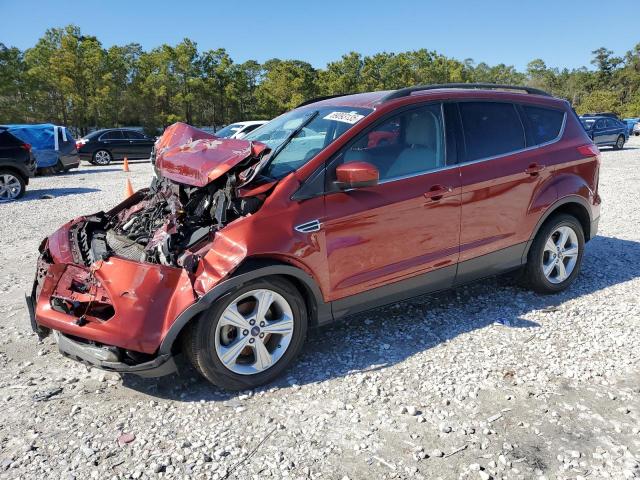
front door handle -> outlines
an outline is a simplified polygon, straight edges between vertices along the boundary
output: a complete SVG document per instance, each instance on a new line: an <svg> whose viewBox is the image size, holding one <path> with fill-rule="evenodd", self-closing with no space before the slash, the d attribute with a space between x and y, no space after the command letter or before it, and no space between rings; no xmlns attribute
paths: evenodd
<svg viewBox="0 0 640 480"><path fill-rule="evenodd" d="M425 198L435 201L442 199L443 195L452 191L452 188L438 184L431 187L428 191L423 194Z"/></svg>
<svg viewBox="0 0 640 480"><path fill-rule="evenodd" d="M536 163L532 163L525 169L525 173L532 176L535 176L545 169L545 166Z"/></svg>

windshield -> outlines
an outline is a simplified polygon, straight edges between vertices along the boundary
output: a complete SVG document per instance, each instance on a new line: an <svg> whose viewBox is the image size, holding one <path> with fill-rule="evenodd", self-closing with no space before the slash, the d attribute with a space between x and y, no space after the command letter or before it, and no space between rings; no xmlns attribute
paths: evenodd
<svg viewBox="0 0 640 480"><path fill-rule="evenodd" d="M238 124L231 124L221 129L215 133L215 136L223 138L228 138L232 136L242 129L242 125Z"/></svg>
<svg viewBox="0 0 640 480"><path fill-rule="evenodd" d="M273 178L281 178L305 164L326 147L372 111L370 109L330 106L315 109L311 108L291 111L278 117L246 136L245 140L257 141L267 144L273 152L268 164L263 173Z"/></svg>
<svg viewBox="0 0 640 480"><path fill-rule="evenodd" d="M595 120L593 119L581 119L581 123L582 123L584 127L588 129L592 127L595 122Z"/></svg>

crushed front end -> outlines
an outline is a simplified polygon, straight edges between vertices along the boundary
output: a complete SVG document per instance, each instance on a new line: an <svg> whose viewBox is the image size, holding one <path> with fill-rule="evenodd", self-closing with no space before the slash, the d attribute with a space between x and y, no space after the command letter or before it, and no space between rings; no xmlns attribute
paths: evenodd
<svg viewBox="0 0 640 480"><path fill-rule="evenodd" d="M269 186L257 189L258 195L244 197L237 192L250 182L260 183L255 166L260 162L265 149L248 142L226 144L214 138L193 139L189 134L189 126L178 124L167 131L179 140L166 140L158 158L161 176L153 180L150 188L139 191L113 209L70 221L41 243L34 286L27 296L32 328L42 338L53 331L63 354L103 369L147 376L160 376L176 370L171 352L159 352L161 342L179 315L204 295L203 285L210 287L234 270L243 258L242 247L225 244L224 227L231 222L252 214L260 208ZM216 258L214 270L210 267L212 258ZM192 172L199 160L200 168ZM222 256L216 249L224 248Z"/></svg>

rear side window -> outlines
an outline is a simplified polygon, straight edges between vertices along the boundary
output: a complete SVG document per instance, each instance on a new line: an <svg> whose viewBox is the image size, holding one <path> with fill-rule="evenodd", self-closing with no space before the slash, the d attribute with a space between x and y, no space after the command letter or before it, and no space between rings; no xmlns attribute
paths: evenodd
<svg viewBox="0 0 640 480"><path fill-rule="evenodd" d="M564 119L565 114L563 111L545 108L529 106L523 106L524 113L530 125L534 144L537 145L549 142L557 138L560 133Z"/></svg>
<svg viewBox="0 0 640 480"><path fill-rule="evenodd" d="M508 103L480 102L461 102L459 106L463 125L464 137L467 153L466 161L472 161L504 154L525 148L525 133L517 111L515 105Z"/></svg>
<svg viewBox="0 0 640 480"><path fill-rule="evenodd" d="M5 130L0 130L0 147L16 147L24 144L24 142L20 140L9 132Z"/></svg>
<svg viewBox="0 0 640 480"><path fill-rule="evenodd" d="M124 131L125 135L130 139L136 139L141 140L145 138L143 134L133 131Z"/></svg>
<svg viewBox="0 0 640 480"><path fill-rule="evenodd" d="M124 138L122 131L118 130L113 130L115 131L111 131L104 134L100 137L100 140L119 140Z"/></svg>

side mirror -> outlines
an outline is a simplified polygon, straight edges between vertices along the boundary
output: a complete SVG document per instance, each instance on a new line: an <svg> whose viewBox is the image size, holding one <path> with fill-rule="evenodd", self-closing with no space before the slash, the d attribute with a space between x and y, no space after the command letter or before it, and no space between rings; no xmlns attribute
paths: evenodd
<svg viewBox="0 0 640 480"><path fill-rule="evenodd" d="M340 165L336 169L336 184L340 189L345 190L362 187L368 187L377 185L379 180L379 170L373 165L364 161L354 161Z"/></svg>

